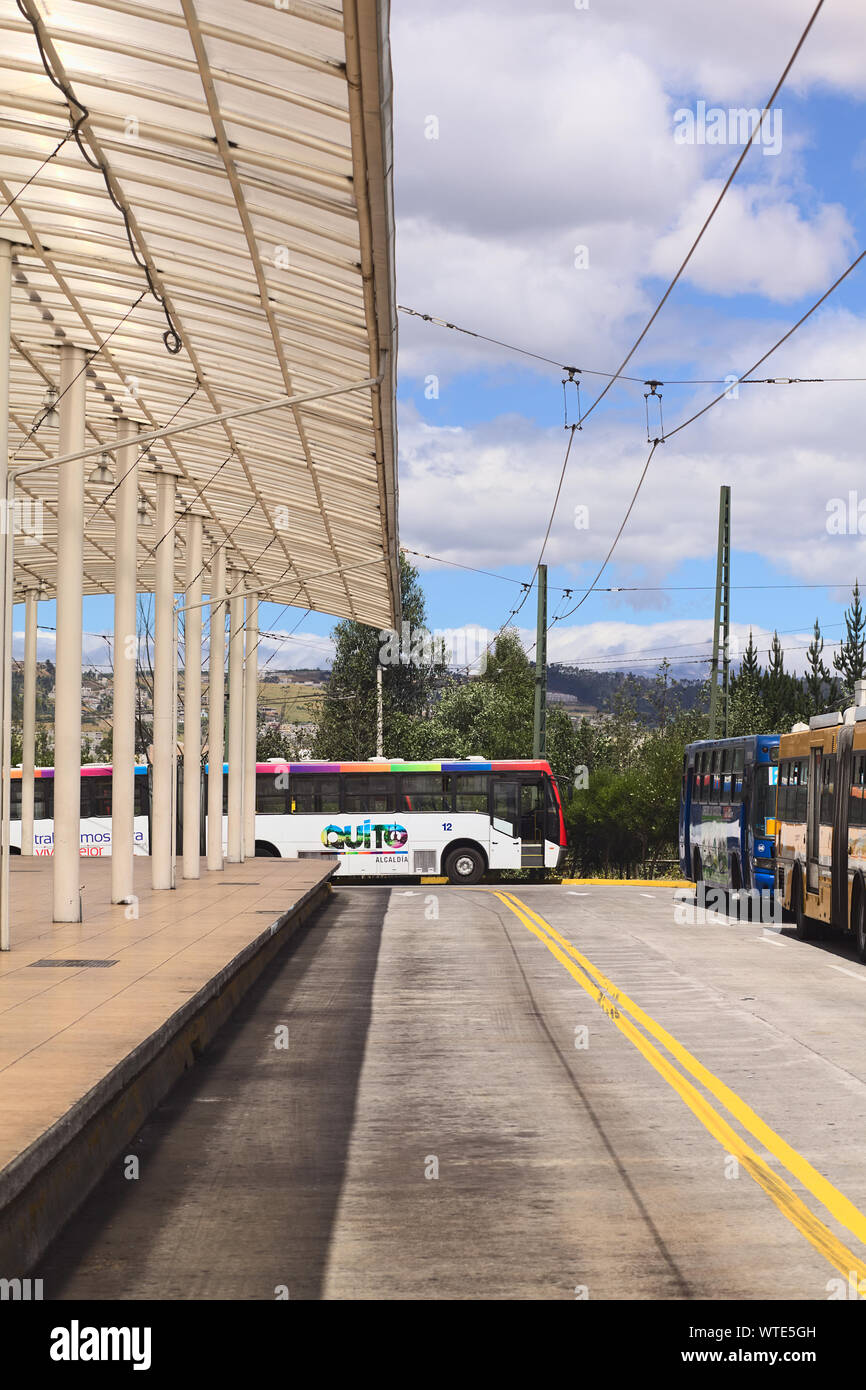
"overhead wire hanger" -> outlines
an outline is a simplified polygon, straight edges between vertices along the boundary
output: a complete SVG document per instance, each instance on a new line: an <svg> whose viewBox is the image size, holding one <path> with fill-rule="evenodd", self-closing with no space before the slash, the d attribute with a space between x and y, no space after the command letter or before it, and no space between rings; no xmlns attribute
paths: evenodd
<svg viewBox="0 0 866 1390"><path fill-rule="evenodd" d="M643 383L651 389L644 394L646 416L647 442L653 444L657 444L665 441L662 402L662 395L656 388L663 386L664 382L655 379L651 379ZM649 401L652 396L658 403L658 423L659 435L655 438L651 435Z"/></svg>

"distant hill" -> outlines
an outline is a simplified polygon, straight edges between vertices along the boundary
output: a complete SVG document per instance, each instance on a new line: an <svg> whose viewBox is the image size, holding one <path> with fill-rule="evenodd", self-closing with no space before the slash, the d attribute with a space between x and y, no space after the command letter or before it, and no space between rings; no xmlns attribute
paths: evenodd
<svg viewBox="0 0 866 1390"><path fill-rule="evenodd" d="M618 671L601 671L550 664L548 668L548 694L559 697L556 703L572 702L582 710L603 712L612 709L616 695L627 682L635 693L638 710L647 716L654 712L655 675L647 675ZM670 701L685 709L693 709L700 699L701 681L688 679L673 681L669 686Z"/></svg>

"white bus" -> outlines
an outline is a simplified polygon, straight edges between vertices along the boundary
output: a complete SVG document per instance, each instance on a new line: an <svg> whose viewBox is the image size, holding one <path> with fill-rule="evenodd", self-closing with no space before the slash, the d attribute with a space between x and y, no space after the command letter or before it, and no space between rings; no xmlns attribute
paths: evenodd
<svg viewBox="0 0 866 1390"><path fill-rule="evenodd" d="M259 763L256 778L256 853L287 858L337 856L339 876L446 875L452 883L476 883L489 869L558 868L566 847L565 824L558 790L548 762L531 760L492 761L472 758L460 761L407 762L381 759L360 763Z"/></svg>
<svg viewBox="0 0 866 1390"><path fill-rule="evenodd" d="M452 883L476 884L489 869L558 868L565 853L566 835L560 795L548 762L532 760L492 761L473 758L460 761L412 762L377 760L361 763L288 763L277 760L256 764L255 853L264 857L338 859L337 872L340 876L446 875ZM83 766L81 782L81 854L90 856L111 855L111 767ZM34 786L34 853L53 854L53 769L37 769ZM135 766L135 853L149 854L150 801L148 768ZM21 852L21 772L12 771L12 853ZM224 777L223 842L227 841L227 781ZM202 780L202 849L204 853L206 794ZM177 846L181 845L182 827L178 826Z"/></svg>
<svg viewBox="0 0 866 1390"><path fill-rule="evenodd" d="M81 767L80 852L82 856L97 857L111 854L112 767L103 765L86 765ZM51 856L54 849L54 768L36 768L34 783L34 855ZM149 855L149 785L148 770L145 765L135 765L134 833L134 853L142 855ZM13 855L21 851L21 769L13 769L11 775L10 802L10 848Z"/></svg>

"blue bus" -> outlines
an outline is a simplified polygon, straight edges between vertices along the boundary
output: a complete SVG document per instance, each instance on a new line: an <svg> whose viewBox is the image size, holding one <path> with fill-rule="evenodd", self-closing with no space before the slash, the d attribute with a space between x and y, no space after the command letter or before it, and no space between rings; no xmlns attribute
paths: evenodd
<svg viewBox="0 0 866 1390"><path fill-rule="evenodd" d="M681 871L685 877L730 890L772 890L774 885L775 814L780 735L753 735L742 737L694 742L685 748L679 812L679 850Z"/></svg>

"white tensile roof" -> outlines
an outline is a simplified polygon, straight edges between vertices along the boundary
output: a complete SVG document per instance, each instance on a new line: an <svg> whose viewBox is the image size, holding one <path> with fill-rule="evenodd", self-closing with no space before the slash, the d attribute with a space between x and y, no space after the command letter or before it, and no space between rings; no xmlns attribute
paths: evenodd
<svg viewBox="0 0 866 1390"><path fill-rule="evenodd" d="M154 443L140 461L139 487L152 517L157 468L178 474L178 510L197 509L211 543L227 542L227 556L268 597L385 627L399 617L397 518L390 64L385 0L345 0L342 8L300 0L0 0L0 225L0 235L14 240L10 458L12 470L57 453L57 431L33 427L49 385L58 386L59 344L73 342L88 353L87 445L116 440L116 417L130 416L144 432L256 404L381 378L363 389L214 425ZM57 468L23 475L16 492L42 501L42 538L16 538L16 580L42 579L50 597L56 580ZM106 489L86 484L85 593L113 592L113 505ZM155 528L139 528L139 588L153 588ZM174 331L183 347L169 353L162 334ZM177 551L177 588L181 588L183 525Z"/></svg>

